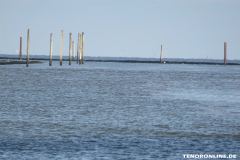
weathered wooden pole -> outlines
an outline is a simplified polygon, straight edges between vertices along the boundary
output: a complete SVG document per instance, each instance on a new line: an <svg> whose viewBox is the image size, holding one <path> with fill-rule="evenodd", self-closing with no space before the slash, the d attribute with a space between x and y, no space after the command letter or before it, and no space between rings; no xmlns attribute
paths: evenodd
<svg viewBox="0 0 240 160"><path fill-rule="evenodd" d="M84 32L82 32L82 64L84 64L84 43L85 39Z"/></svg>
<svg viewBox="0 0 240 160"><path fill-rule="evenodd" d="M20 37L20 60L22 60L22 37Z"/></svg>
<svg viewBox="0 0 240 160"><path fill-rule="evenodd" d="M79 62L79 54L80 40L80 33L78 33L78 39L77 52L77 65Z"/></svg>
<svg viewBox="0 0 240 160"><path fill-rule="evenodd" d="M82 34L80 34L80 39L79 52L79 58L80 56L79 61L79 65L82 64Z"/></svg>
<svg viewBox="0 0 240 160"><path fill-rule="evenodd" d="M226 56L227 44L228 43L224 42L224 65L226 65Z"/></svg>
<svg viewBox="0 0 240 160"><path fill-rule="evenodd" d="M72 41L73 49L73 61L75 61L75 41Z"/></svg>
<svg viewBox="0 0 240 160"><path fill-rule="evenodd" d="M162 63L163 51L163 45L161 45L161 54L160 59L160 63Z"/></svg>
<svg viewBox="0 0 240 160"><path fill-rule="evenodd" d="M30 29L28 29L28 33L27 37L28 35L27 42L27 62L26 67L30 66L29 65L29 52L30 38Z"/></svg>
<svg viewBox="0 0 240 160"><path fill-rule="evenodd" d="M60 66L62 66L62 59L63 45L63 30L61 30L61 39L60 52Z"/></svg>
<svg viewBox="0 0 240 160"><path fill-rule="evenodd" d="M50 57L49 66L52 66L52 54L53 40L53 34L51 32L50 37Z"/></svg>
<svg viewBox="0 0 240 160"><path fill-rule="evenodd" d="M72 47L72 33L70 33L69 46L69 65L71 65L71 61Z"/></svg>
<svg viewBox="0 0 240 160"><path fill-rule="evenodd" d="M1 24L0 26L0 40L1 38Z"/></svg>

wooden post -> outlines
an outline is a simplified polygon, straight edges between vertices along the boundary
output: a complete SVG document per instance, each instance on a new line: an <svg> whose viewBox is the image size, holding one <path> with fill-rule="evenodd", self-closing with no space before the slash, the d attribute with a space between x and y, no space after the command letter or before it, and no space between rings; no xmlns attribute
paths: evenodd
<svg viewBox="0 0 240 160"><path fill-rule="evenodd" d="M82 34L80 34L80 39L79 52L80 52L79 55L80 59L79 57L79 64L82 64Z"/></svg>
<svg viewBox="0 0 240 160"><path fill-rule="evenodd" d="M80 33L78 33L78 39L77 52L77 65L79 62L79 54L80 40Z"/></svg>
<svg viewBox="0 0 240 160"><path fill-rule="evenodd" d="M75 61L75 41L72 41L73 49L73 61Z"/></svg>
<svg viewBox="0 0 240 160"><path fill-rule="evenodd" d="M71 65L71 61L72 47L72 33L70 33L69 46L69 65Z"/></svg>
<svg viewBox="0 0 240 160"><path fill-rule="evenodd" d="M161 54L160 59L160 63L162 63L163 51L163 45L161 45Z"/></svg>
<svg viewBox="0 0 240 160"><path fill-rule="evenodd" d="M61 30L61 39L60 52L60 66L62 66L62 59L63 45L63 30Z"/></svg>
<svg viewBox="0 0 240 160"><path fill-rule="evenodd" d="M228 43L224 42L224 64L226 67L226 56L227 44Z"/></svg>
<svg viewBox="0 0 240 160"><path fill-rule="evenodd" d="M53 40L53 34L51 32L50 37L50 57L49 66L52 66L52 54Z"/></svg>
<svg viewBox="0 0 240 160"><path fill-rule="evenodd" d="M27 42L27 62L26 67L30 66L29 65L29 52L30 38L30 29L28 29L28 33L27 37L28 35Z"/></svg>
<svg viewBox="0 0 240 160"><path fill-rule="evenodd" d="M85 39L84 32L82 32L82 64L84 64L84 43Z"/></svg>
<svg viewBox="0 0 240 160"><path fill-rule="evenodd" d="M0 41L1 39L1 24L0 26Z"/></svg>
<svg viewBox="0 0 240 160"><path fill-rule="evenodd" d="M20 37L20 60L22 60L22 37Z"/></svg>
<svg viewBox="0 0 240 160"><path fill-rule="evenodd" d="M79 61L78 59L79 63L78 61L79 65L81 65L81 56L82 52L81 54L81 48L82 38L82 34L79 34L79 40L80 38L79 43L79 49L78 47L79 53Z"/></svg>

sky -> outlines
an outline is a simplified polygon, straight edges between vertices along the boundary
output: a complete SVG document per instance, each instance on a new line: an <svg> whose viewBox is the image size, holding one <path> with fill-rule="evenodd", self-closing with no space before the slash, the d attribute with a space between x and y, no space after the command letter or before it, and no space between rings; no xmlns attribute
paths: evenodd
<svg viewBox="0 0 240 160"><path fill-rule="evenodd" d="M186 58L203 59L208 57L210 59L224 59L224 42L227 42L227 59L240 59L240 0L0 0L0 23L1 27L0 40L0 54L4 54L15 55L19 54L20 36L23 40L23 55L26 55L27 49L27 30L30 29L30 47L29 51L30 55L49 55L50 51L50 34L53 33L53 55L60 55L60 44L61 30L64 30L63 55L69 56L69 34L73 33L73 41L77 42L78 33L84 32L85 36L85 56L114 57L135 57L160 58L161 45L163 45L163 58Z"/></svg>

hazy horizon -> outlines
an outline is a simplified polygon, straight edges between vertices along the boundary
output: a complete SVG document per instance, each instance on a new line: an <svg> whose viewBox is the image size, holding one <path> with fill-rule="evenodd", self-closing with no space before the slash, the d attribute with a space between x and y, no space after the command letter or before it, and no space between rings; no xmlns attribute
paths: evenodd
<svg viewBox="0 0 240 160"><path fill-rule="evenodd" d="M16 55L19 54L19 46L20 36L23 40L23 55L26 54L27 42L27 30L31 29L30 38L30 55L49 55L50 47L50 33L53 33L53 55L60 55L60 40L61 30L64 30L64 35L63 56L68 56L69 52L69 33L73 33L73 41L77 41L77 34L85 32L85 56L100 57L129 57L156 58L160 58L161 45L163 45L163 58L206 59L223 59L223 54L224 42L227 42L227 59L231 60L240 59L240 1L236 0L195 0L197 1L185 0L181 1L175 0L132 0L128 1L106 0L69 0L53 0L45 1L23 0L19 1L13 0L0 0L0 23L1 27L0 44L0 54Z"/></svg>

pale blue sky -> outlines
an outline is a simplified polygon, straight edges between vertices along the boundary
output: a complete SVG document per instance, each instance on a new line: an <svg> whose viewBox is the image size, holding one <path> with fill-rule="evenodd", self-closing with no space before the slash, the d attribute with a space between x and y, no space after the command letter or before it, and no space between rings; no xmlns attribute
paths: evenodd
<svg viewBox="0 0 240 160"><path fill-rule="evenodd" d="M67 56L69 53L69 33L73 32L73 40L77 41L77 33L85 32L85 56L131 57L149 57L159 58L161 45L164 45L164 58L204 58L219 59L223 59L223 52L224 42L227 42L227 59L240 59L240 0L0 0L0 23L1 27L0 44L0 54L18 54L20 37L23 37L23 54L26 54L27 42L27 29L31 29L30 44L30 55L49 55L50 45L50 33L53 33L53 55L60 55L60 38L61 30L64 30L64 50L63 55Z"/></svg>

